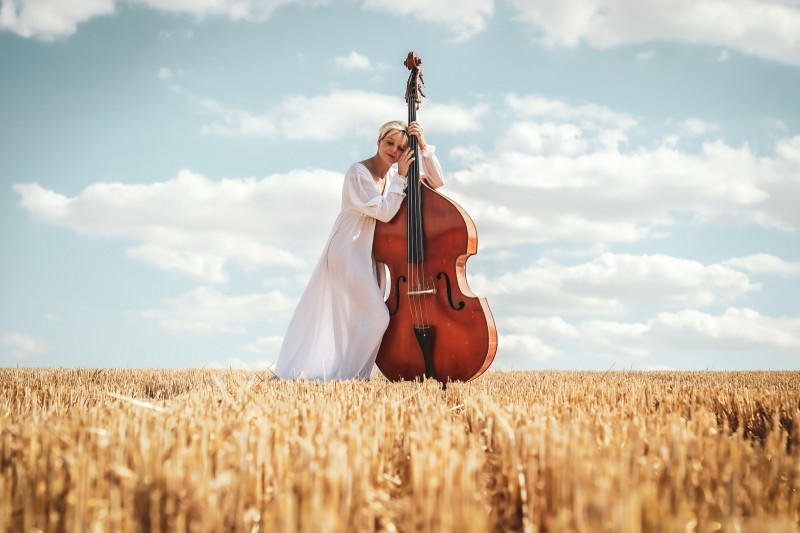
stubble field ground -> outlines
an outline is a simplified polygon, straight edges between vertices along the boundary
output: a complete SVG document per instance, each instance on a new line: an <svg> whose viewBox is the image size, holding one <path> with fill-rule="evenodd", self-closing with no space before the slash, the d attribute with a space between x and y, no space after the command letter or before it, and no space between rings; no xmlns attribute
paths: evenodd
<svg viewBox="0 0 800 533"><path fill-rule="evenodd" d="M321 382L275 380L266 372L201 370L30 369L0 368L0 531L90 532L459 531L670 531L800 531L800 465L798 450L800 411L800 372L489 372L471 383L450 383L444 390L435 382L391 383L380 377L371 381Z"/></svg>

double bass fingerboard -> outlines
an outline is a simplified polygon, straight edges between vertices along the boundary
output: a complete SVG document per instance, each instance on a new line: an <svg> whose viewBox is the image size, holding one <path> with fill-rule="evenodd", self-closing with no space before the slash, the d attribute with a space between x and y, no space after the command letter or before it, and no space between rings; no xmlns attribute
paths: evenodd
<svg viewBox="0 0 800 533"><path fill-rule="evenodd" d="M414 154L414 161L409 169L407 192L408 210L407 257L409 263L420 263L424 261L424 246L421 197L422 199L419 167L420 161L419 147L417 138L409 135L409 144ZM423 83L420 68L421 60L414 54L409 54L405 64L411 71L408 79L406 93L406 100L408 104L408 123L416 122L416 113L420 99L423 95L421 89Z"/></svg>

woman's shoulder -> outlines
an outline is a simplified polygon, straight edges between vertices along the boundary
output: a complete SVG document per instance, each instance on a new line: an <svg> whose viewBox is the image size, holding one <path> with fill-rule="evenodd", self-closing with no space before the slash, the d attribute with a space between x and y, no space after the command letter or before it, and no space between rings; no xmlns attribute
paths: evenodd
<svg viewBox="0 0 800 533"><path fill-rule="evenodd" d="M370 172L362 162L353 162L348 168L346 172L346 176L361 176L365 175L367 176L371 176Z"/></svg>
<svg viewBox="0 0 800 533"><path fill-rule="evenodd" d="M364 178L374 182L374 178L370 170L365 166L363 162L355 162L349 166L345 174L349 178L355 178L360 179ZM394 180L398 175L398 170L393 165L384 176L390 180Z"/></svg>

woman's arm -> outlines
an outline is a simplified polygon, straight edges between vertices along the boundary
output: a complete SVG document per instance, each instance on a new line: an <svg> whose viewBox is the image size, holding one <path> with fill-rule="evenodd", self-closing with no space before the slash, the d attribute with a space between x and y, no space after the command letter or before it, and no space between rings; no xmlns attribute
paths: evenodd
<svg viewBox="0 0 800 533"><path fill-rule="evenodd" d="M390 221L398 211L405 195L406 177L397 175L387 183L388 189L385 196L380 193L370 173L359 165L352 165L346 174L343 189L343 208L355 209L362 214L384 222Z"/></svg>
<svg viewBox="0 0 800 533"><path fill-rule="evenodd" d="M436 189L444 185L441 166L436 157L434 147L428 144L425 149L421 151L422 167L421 180L431 188Z"/></svg>
<svg viewBox="0 0 800 533"><path fill-rule="evenodd" d="M423 128L418 122L414 121L409 124L408 129L408 135L416 137L422 160L421 174L420 179L426 184L434 189L441 187L444 183L442 169L435 155L435 148L427 143L424 137Z"/></svg>

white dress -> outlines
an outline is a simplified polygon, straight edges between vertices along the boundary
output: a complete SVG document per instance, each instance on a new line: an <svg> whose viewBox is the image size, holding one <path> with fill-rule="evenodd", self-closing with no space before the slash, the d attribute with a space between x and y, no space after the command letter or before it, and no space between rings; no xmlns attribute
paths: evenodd
<svg viewBox="0 0 800 533"><path fill-rule="evenodd" d="M406 179L393 168L377 184L368 169L362 163L354 163L346 172L342 192L342 207L321 256L300 299L287 329L278 358L275 371L279 377L287 379L299 378L328 380L367 379L371 376L380 343L389 322L389 313L384 301L383 272L378 272L371 252L376 219L386 222L392 219L399 209L405 194ZM441 168L430 146L422 155L423 171L441 177Z"/></svg>

